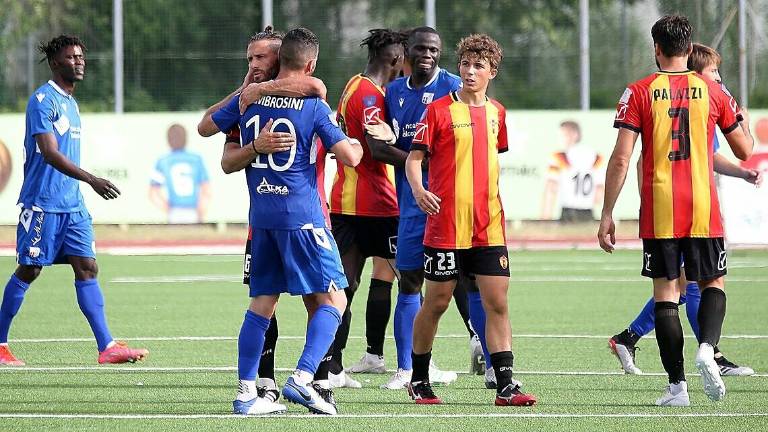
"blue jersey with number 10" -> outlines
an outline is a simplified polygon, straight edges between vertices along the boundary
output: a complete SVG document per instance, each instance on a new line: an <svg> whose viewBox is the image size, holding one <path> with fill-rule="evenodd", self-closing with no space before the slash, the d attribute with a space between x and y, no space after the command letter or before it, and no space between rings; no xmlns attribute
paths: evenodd
<svg viewBox="0 0 768 432"><path fill-rule="evenodd" d="M235 124L239 124L241 135L241 145L245 146L250 144L269 120L273 120L272 131L290 133L295 136L296 144L288 151L267 155L259 154L245 170L251 202L250 223L253 228L290 230L307 228L310 224L315 227L325 227L325 221L317 185L316 159L317 155L316 142L313 138L316 133L327 149L347 137L340 129L330 108L320 97L298 98L275 96L265 96L250 106L241 117L238 106L239 96L211 116L221 131L230 130Z"/></svg>

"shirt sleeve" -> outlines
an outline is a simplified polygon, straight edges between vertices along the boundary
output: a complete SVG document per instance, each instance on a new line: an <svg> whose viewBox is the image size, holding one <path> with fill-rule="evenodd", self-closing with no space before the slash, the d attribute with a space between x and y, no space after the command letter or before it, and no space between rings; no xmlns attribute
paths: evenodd
<svg viewBox="0 0 768 432"><path fill-rule="evenodd" d="M717 123L719 127L724 134L728 134L734 130L739 126L739 119L738 119L740 108L730 93L724 85L714 85L710 87L710 91L714 93L714 99L718 102L717 105L719 117L718 118Z"/></svg>
<svg viewBox="0 0 768 432"><path fill-rule="evenodd" d="M30 102L29 108L27 114L30 124L32 136L45 133L54 133L54 123L56 115L52 98L50 97L44 97L40 101L37 97L33 97Z"/></svg>
<svg viewBox="0 0 768 432"><path fill-rule="evenodd" d="M508 138L506 124L506 111L504 107L499 105L499 129L497 139L497 149L499 153L505 153L508 149Z"/></svg>
<svg viewBox="0 0 768 432"><path fill-rule="evenodd" d="M216 124L220 131L229 131L240 121L241 117L239 110L239 94L237 96L231 99L229 103L212 114L212 121Z"/></svg>
<svg viewBox="0 0 768 432"><path fill-rule="evenodd" d="M631 86L626 88L620 99L618 104L614 121L614 128L625 128L639 133L641 132L640 103L641 103L639 95L635 94L636 89Z"/></svg>
<svg viewBox="0 0 768 432"><path fill-rule="evenodd" d="M339 127L334 114L326 102L319 99L317 99L314 120L314 130L322 142L324 147L328 150L337 143L348 138Z"/></svg>
<svg viewBox="0 0 768 432"><path fill-rule="evenodd" d="M417 150L427 153L432 153L434 150L434 144L437 127L437 118L434 107L431 103L427 108L419 123L416 124L415 131L412 142L410 151Z"/></svg>
<svg viewBox="0 0 768 432"><path fill-rule="evenodd" d="M156 162L154 170L151 175L150 182L150 186L160 186L165 184L165 177L162 171L162 163L163 159L160 159Z"/></svg>

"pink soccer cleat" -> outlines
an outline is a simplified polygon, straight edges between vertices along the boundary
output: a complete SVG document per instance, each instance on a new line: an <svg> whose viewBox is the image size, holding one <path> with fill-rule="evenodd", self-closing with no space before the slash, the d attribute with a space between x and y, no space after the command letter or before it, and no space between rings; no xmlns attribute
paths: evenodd
<svg viewBox="0 0 768 432"><path fill-rule="evenodd" d="M24 366L25 364L24 362L16 358L11 352L8 345L0 345L0 365L9 366Z"/></svg>
<svg viewBox="0 0 768 432"><path fill-rule="evenodd" d="M119 364L129 362L133 363L134 362L143 360L150 352L146 349L142 348L138 349L134 349L127 346L126 342L119 341L112 346L99 353L98 362L100 364L110 363L111 364Z"/></svg>

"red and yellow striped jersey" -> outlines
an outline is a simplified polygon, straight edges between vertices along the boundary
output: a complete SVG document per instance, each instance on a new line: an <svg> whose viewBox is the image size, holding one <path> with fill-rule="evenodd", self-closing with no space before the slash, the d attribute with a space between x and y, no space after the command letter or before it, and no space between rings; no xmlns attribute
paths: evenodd
<svg viewBox="0 0 768 432"><path fill-rule="evenodd" d="M429 190L441 199L439 214L428 216L424 240L424 245L436 248L451 249L465 249L484 246L505 246L505 220L498 186L499 172L498 154L507 150L507 136L504 107L495 100L489 99L481 107L472 107L460 101L455 91L429 105L424 118L417 126L411 149L424 151L429 154Z"/></svg>
<svg viewBox="0 0 768 432"><path fill-rule="evenodd" d="M394 172L393 167L373 159L366 143L364 125L384 118L384 90L362 74L358 74L349 80L340 99L337 111L337 119L342 130L350 137L361 141L364 152L360 164L354 168L348 167L337 161L337 173L334 179L330 200L331 213L349 215L386 217L399 215L394 184Z"/></svg>
<svg viewBox="0 0 768 432"><path fill-rule="evenodd" d="M687 237L714 238L724 236L716 187L713 174L713 136L716 123L726 135L738 126L737 114L739 109L735 101L720 85L694 72L657 72L630 85L625 91L618 105L614 127L630 129L641 134L642 144L640 238L662 239Z"/></svg>

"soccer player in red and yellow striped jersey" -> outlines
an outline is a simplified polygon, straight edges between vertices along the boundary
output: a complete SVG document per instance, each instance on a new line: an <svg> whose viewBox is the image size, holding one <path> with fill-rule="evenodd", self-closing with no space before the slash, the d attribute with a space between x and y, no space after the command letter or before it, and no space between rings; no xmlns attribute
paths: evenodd
<svg viewBox="0 0 768 432"><path fill-rule="evenodd" d="M726 391L714 359L713 347L718 343L725 311L724 276L726 272L726 255L716 190L713 183L713 137L715 124L720 127L735 155L741 159L749 158L753 143L747 125L739 122L737 105L719 84L687 69L687 60L692 50L690 22L683 16L665 16L656 22L651 31L655 47L655 55L660 71L630 85L620 99L614 124L619 130L616 146L607 167L604 204L598 236L600 246L609 253L614 249L615 229L612 212L626 176L629 160L638 135L642 135L642 159L640 236L643 240L644 258L642 274L653 279L655 306L656 335L662 362L668 375L670 385L656 404L663 406L689 406L689 400L683 365L683 335L678 313L680 262L684 258L687 280L698 281L702 292L698 318L700 329L700 343L696 363L704 382L705 393L713 400L721 399Z"/></svg>
<svg viewBox="0 0 768 432"><path fill-rule="evenodd" d="M408 390L416 403L427 404L441 403L431 389L428 369L434 338L439 320L449 303L460 272L476 279L486 314L486 341L497 384L496 405L534 405L535 397L521 392L521 384L512 377L513 359L507 301L509 273L503 214L498 185L499 171L498 154L507 149L504 106L486 96L487 87L496 74L502 55L502 48L488 35L476 34L462 39L458 45L459 70L463 85L461 89L437 100L428 106L423 121L417 125L410 153L406 162L406 174L417 204L428 216L424 241L426 296L414 323L412 363L414 368ZM429 191L423 187L421 166L426 154L429 154Z"/></svg>

